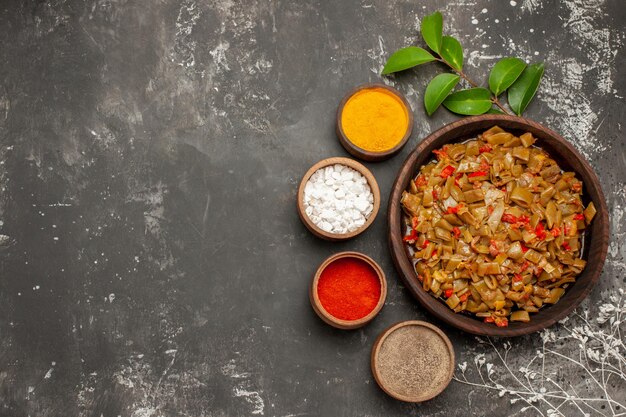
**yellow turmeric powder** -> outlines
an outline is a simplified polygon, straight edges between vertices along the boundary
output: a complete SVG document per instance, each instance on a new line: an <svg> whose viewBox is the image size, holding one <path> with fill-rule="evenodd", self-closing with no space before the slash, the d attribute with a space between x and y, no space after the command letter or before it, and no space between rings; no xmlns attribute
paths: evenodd
<svg viewBox="0 0 626 417"><path fill-rule="evenodd" d="M348 140L361 149L372 152L382 152L392 149L401 141L407 131L409 118L407 108L399 97L384 88L368 88L359 91L350 97L343 108L341 116L342 128Z"/></svg>

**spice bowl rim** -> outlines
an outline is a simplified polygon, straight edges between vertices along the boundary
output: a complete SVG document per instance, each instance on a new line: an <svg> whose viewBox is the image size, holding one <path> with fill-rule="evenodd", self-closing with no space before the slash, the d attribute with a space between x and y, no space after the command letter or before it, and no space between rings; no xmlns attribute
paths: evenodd
<svg viewBox="0 0 626 417"><path fill-rule="evenodd" d="M607 203L599 180L595 172L584 157L570 143L557 133L534 121L515 116L492 114L465 118L444 126L429 135L409 154L399 170L390 193L387 215L388 225L388 241L392 259L404 285L424 308L443 322L466 332L482 336L511 337L532 333L551 326L571 313L586 297L598 281L607 255L609 238L609 224ZM583 184L583 202L592 200L597 210L596 216L591 224L585 229L583 259L587 260L587 266L556 304L545 307L532 315L529 322L512 322L506 327L498 327L490 323L485 323L474 317L452 311L447 305L424 290L419 281L406 246L402 240L403 234L403 210L400 203L400 197L422 165L428 163L432 150L441 148L445 144L461 142L484 130L496 124L506 130L531 132L538 140L537 145L548 152L565 171L574 171Z"/></svg>
<svg viewBox="0 0 626 417"><path fill-rule="evenodd" d="M339 241L351 239L365 231L374 221L380 209L380 190L377 182L374 176L370 170L362 164L356 160L344 157L331 157L323 159L312 165L302 178L297 193L297 205L299 217L309 231L316 236L329 241ZM316 225L305 212L304 201L304 191L306 184L312 175L320 169L335 164L345 165L357 171L366 178L368 184L373 197L373 209L366 221L361 227L351 232L340 234L327 232Z"/></svg>
<svg viewBox="0 0 626 417"><path fill-rule="evenodd" d="M375 162L386 160L400 151L406 144L412 133L414 120L413 112L410 104L403 93L392 87L382 83L374 82L361 84L351 89L342 99L337 109L336 116L336 133L339 140L342 145L349 153L358 158L366 161ZM348 138L343 129L342 120L343 109L350 98L360 91L367 89L373 89L375 88L381 88L388 91L399 99L405 107L408 119L408 125L404 135L400 141L393 148L380 152L375 152L366 150L356 145Z"/></svg>
<svg viewBox="0 0 626 417"><path fill-rule="evenodd" d="M377 338L372 347L370 362L371 370L375 380L381 389L390 396L401 401L416 403L427 401L439 395L447 388L451 381L454 373L455 366L455 353L453 345L447 335L438 327L430 323L419 320L408 320L395 323L383 331ZM383 343L392 333L401 328L408 326L418 326L427 328L437 334L443 341L450 356L450 364L446 378L445 383L427 395L412 397L405 396L393 391L387 387L385 385L377 365L378 354Z"/></svg>
<svg viewBox="0 0 626 417"><path fill-rule="evenodd" d="M318 267L314 275L309 288L309 297L311 305L316 314L326 323L336 328L344 330L350 330L359 328L364 326L373 320L379 313L383 307L386 300L387 292L387 285L385 273L381 267L370 257L362 253L354 251L342 251L334 254L326 258ZM355 258L365 262L374 270L379 279L381 290L380 296L378 302L372 311L362 318L354 320L344 320L336 318L326 311L322 305L318 293L318 284L322 273L328 265L337 260L344 258Z"/></svg>

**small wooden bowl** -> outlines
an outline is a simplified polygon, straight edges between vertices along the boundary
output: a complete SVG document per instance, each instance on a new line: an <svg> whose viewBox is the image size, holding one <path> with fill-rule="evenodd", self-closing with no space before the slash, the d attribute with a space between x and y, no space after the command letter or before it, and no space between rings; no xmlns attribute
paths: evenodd
<svg viewBox="0 0 626 417"><path fill-rule="evenodd" d="M303 177L300 183L297 195L297 205L299 217L307 228L316 236L331 241L338 241L350 239L358 235L367 229L373 222L380 208L380 191L376 180L372 173L363 165L356 161L348 158L340 157L332 157L320 161L312 166ZM357 171L366 178L374 199L373 204L373 209L366 221L361 227L349 233L341 234L329 233L318 227L308 216L305 211L303 197L304 199L304 189L309 179L317 170L335 164L339 164L347 166Z"/></svg>
<svg viewBox="0 0 626 417"><path fill-rule="evenodd" d="M385 160L396 154L406 144L412 132L413 124L413 113L409 103L401 92L387 85L379 83L367 83L358 86L350 91L341 101L338 108L336 118L336 133L343 147L352 155L360 159L373 162ZM399 98L406 108L408 116L408 125L406 133L396 146L384 152L374 152L368 151L357 146L348 139L343 129L342 122L342 113L346 103L353 95L362 90L372 88L379 88L387 90Z"/></svg>
<svg viewBox="0 0 626 417"><path fill-rule="evenodd" d="M309 291L309 298L314 311L323 321L332 326L339 329L349 330L362 327L371 321L379 313L383 306L387 295L387 285L385 275L380 266L372 259L366 255L356 252L347 251L334 254L326 259L318 268L313 278ZM323 270L331 263L342 258L354 258L364 261L372 267L380 279L381 291L379 301L373 310L363 318L355 320L344 320L336 318L327 312L322 305L318 295L318 283Z"/></svg>
<svg viewBox="0 0 626 417"><path fill-rule="evenodd" d="M395 266L406 286L412 294L428 311L448 324L464 331L479 335L509 337L523 335L541 330L554 324L568 315L581 303L599 279L607 253L609 238L609 225L607 204L598 179L588 162L570 143L555 132L533 121L519 117L504 115L484 115L472 117L468 117L447 125L425 138L407 158L399 171L391 191L388 208L389 244ZM400 202L402 192L407 189L409 183L421 166L432 160L432 151L440 148L446 144L464 141L495 125L514 133L529 132L538 139L536 145L544 149L565 171L574 171L579 179L583 181L583 203L594 202L597 213L591 224L585 229L582 258L587 261L586 267L556 304L542 308L539 312L532 315L529 323L512 322L506 327L498 327L468 315L455 313L444 303L425 291L418 279L407 248L403 241L403 212Z"/></svg>
<svg viewBox="0 0 626 417"><path fill-rule="evenodd" d="M391 326L378 337L373 346L371 354L371 367L373 375L380 388L393 398L407 402L421 402L429 400L440 394L449 384L452 378L455 367L455 355L453 347L448 337L437 327L427 322L413 320L401 322ZM448 369L442 370L446 373L444 379L439 386L434 387L430 390L422 392L418 395L414 396L407 396L397 392L387 385L381 373L378 361L379 352L386 339L393 333L399 329L408 326L417 326L435 335L441 339L443 345L449 356L449 364Z"/></svg>

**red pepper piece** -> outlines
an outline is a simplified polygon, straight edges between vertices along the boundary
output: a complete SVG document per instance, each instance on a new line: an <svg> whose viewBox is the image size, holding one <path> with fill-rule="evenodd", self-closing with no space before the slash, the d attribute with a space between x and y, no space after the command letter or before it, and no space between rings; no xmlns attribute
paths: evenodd
<svg viewBox="0 0 626 417"><path fill-rule="evenodd" d="M473 172L469 174L468 173L468 178L472 178L479 177L487 176L488 174L488 172L484 171L475 171L477 172Z"/></svg>
<svg viewBox="0 0 626 417"><path fill-rule="evenodd" d="M521 248L524 254L525 253L529 250L524 244L523 244L521 244Z"/></svg>
<svg viewBox="0 0 626 417"><path fill-rule="evenodd" d="M494 318L490 316L485 318L484 317L484 322L487 323L492 323L494 322Z"/></svg>
<svg viewBox="0 0 626 417"><path fill-rule="evenodd" d="M445 212L448 214L458 214L459 208L460 208L463 206L460 204L456 206L452 206L448 207L447 211Z"/></svg>
<svg viewBox="0 0 626 417"><path fill-rule="evenodd" d="M488 206L488 213L491 215L493 213L494 209L492 206Z"/></svg>
<svg viewBox="0 0 626 417"><path fill-rule="evenodd" d="M528 216L522 215L518 217L518 221L517 226L518 228L521 227L527 230L527 231L531 231L532 229L532 227L530 225L530 219Z"/></svg>
<svg viewBox="0 0 626 417"><path fill-rule="evenodd" d="M444 295L446 298L450 298L453 294L453 289L448 289L444 291Z"/></svg>
<svg viewBox="0 0 626 417"><path fill-rule="evenodd" d="M418 217L415 217L415 216L411 218L411 225L413 229L417 229L418 224L419 226L419 221Z"/></svg>
<svg viewBox="0 0 626 417"><path fill-rule="evenodd" d="M448 165L441 171L440 176L445 179L447 178L454 173L455 169L453 166L449 165Z"/></svg>
<svg viewBox="0 0 626 417"><path fill-rule="evenodd" d="M469 291L465 293L459 297L459 298L461 302L465 302L468 298L470 294L470 291Z"/></svg>
<svg viewBox="0 0 626 417"><path fill-rule="evenodd" d="M445 149L443 150L433 150L433 152L436 156L438 160L442 160L450 157L448 155L445 150Z"/></svg>
<svg viewBox="0 0 626 417"><path fill-rule="evenodd" d="M499 317L495 319L495 322L496 326L501 327L507 327L509 323L508 324L508 319L504 317Z"/></svg>
<svg viewBox="0 0 626 417"><path fill-rule="evenodd" d="M584 220L584 218L583 214L575 214L573 218L573 219L578 221L580 220Z"/></svg>
<svg viewBox="0 0 626 417"><path fill-rule="evenodd" d="M453 230L452 230L455 237L456 238L458 239L459 238L461 234L461 230L459 228L455 226L454 228L453 226Z"/></svg>
<svg viewBox="0 0 626 417"><path fill-rule="evenodd" d="M438 200L438 193L436 189L433 189L432 191L432 195L434 200Z"/></svg>
<svg viewBox="0 0 626 417"><path fill-rule="evenodd" d="M419 175L415 180L415 184L418 188L419 187L426 185L428 181L424 175Z"/></svg>
<svg viewBox="0 0 626 417"><path fill-rule="evenodd" d="M454 183L456 186L460 186L459 179L462 178L463 174L464 173L458 173L455 177Z"/></svg>
<svg viewBox="0 0 626 417"><path fill-rule="evenodd" d="M479 148L479 153L481 153L481 154L486 152L490 152L492 149L490 145L489 144L485 144L485 145Z"/></svg>
<svg viewBox="0 0 626 417"><path fill-rule="evenodd" d="M561 233L561 229L558 227L554 227L550 232L554 237L558 237Z"/></svg>
<svg viewBox="0 0 626 417"><path fill-rule="evenodd" d="M506 213L502 216L501 220L506 223L515 223L519 222L519 220L516 216Z"/></svg>
<svg viewBox="0 0 626 417"><path fill-rule="evenodd" d="M544 228L543 223L539 222L536 227L535 229L535 233L538 239L543 240L546 238L546 233Z"/></svg>
<svg viewBox="0 0 626 417"><path fill-rule="evenodd" d="M578 182L573 184L572 184L571 188L573 189L571 190L578 193L582 191L582 183Z"/></svg>
<svg viewBox="0 0 626 417"><path fill-rule="evenodd" d="M568 242L566 241L564 241L561 246L567 251L571 251L571 248Z"/></svg>
<svg viewBox="0 0 626 417"><path fill-rule="evenodd" d="M415 241L418 237L417 231L414 229L412 229L410 234L403 237L403 241L406 242L408 242Z"/></svg>
<svg viewBox="0 0 626 417"><path fill-rule="evenodd" d="M523 261L525 262L521 265L520 270L522 272L528 269L529 265L530 265L528 261Z"/></svg>
<svg viewBox="0 0 626 417"><path fill-rule="evenodd" d="M499 253L500 252L496 241L494 240L490 240L489 251L491 255L495 258Z"/></svg>
<svg viewBox="0 0 626 417"><path fill-rule="evenodd" d="M523 280L522 276L521 275L516 273L516 275L515 273L512 281L515 282L519 282Z"/></svg>

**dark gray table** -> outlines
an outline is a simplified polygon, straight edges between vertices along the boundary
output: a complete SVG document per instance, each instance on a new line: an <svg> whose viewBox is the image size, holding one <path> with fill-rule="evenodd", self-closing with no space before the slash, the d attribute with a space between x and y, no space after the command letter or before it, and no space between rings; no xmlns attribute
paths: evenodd
<svg viewBox="0 0 626 417"><path fill-rule="evenodd" d="M5 0L0 6L0 205L2 242L0 288L0 416L244 416L533 415L492 390L453 382L443 395L424 405L406 405L388 398L375 384L369 370L369 351L376 336L388 325L405 319L423 319L442 325L419 307L400 284L387 250L385 208L391 183L406 154L429 132L456 118L442 109L429 119L422 108L422 88L438 70L433 65L386 80L407 94L415 113L414 137L397 158L369 166L379 181L384 201L378 219L366 233L349 242L332 244L318 240L305 230L295 212L295 192L301 176L317 159L345 154L334 134L335 107L345 92L359 83L380 80L379 71L390 52L417 40L418 18L443 6L446 30L458 36L466 49L468 73L481 80L499 57L509 55L547 62L544 83L526 115L560 132L587 157L600 176L612 213L612 241L602 279L585 308L592 308L624 285L626 170L624 130L626 82L624 68L626 8L620 0L548 0L423 2L374 0L331 2L307 1L49 1ZM332 252L351 249L373 256L388 273L389 293L386 306L376 320L363 330L342 333L322 323L310 308L306 288L317 265ZM459 363L485 353L488 361L496 360L495 352L467 334L442 326L454 342ZM543 344L539 334L513 340L517 359L532 355ZM580 375L565 363L558 372L580 388Z"/></svg>

